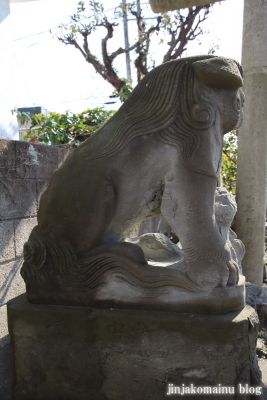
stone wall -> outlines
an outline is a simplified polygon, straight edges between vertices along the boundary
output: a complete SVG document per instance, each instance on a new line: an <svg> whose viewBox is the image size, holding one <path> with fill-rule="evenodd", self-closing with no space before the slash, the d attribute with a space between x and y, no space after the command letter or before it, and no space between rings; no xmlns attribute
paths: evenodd
<svg viewBox="0 0 267 400"><path fill-rule="evenodd" d="M10 299L25 291L25 286L19 272L21 267L23 246L27 240L30 232L37 223L36 219L39 202L40 197L53 173L61 164L70 152L68 148L57 146L49 146L41 144L32 144L27 142L15 141L0 139L0 307L4 305Z"/></svg>
<svg viewBox="0 0 267 400"><path fill-rule="evenodd" d="M69 154L70 150L59 146L52 146L0 139L0 400L11 400L10 378L9 367L9 338L7 324L6 305L7 301L25 291L25 285L20 273L22 258L23 244L27 240L31 230L37 223L36 218L40 197L53 173Z"/></svg>

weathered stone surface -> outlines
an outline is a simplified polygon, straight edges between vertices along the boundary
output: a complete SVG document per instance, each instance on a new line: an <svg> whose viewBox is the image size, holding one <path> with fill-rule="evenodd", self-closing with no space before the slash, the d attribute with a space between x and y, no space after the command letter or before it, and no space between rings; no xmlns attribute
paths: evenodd
<svg viewBox="0 0 267 400"><path fill-rule="evenodd" d="M34 144L22 141L13 141L0 138L0 174L1 180L15 179L20 180L31 179L48 181L51 177L53 173L73 150L65 147L55 146L49 146L42 144Z"/></svg>
<svg viewBox="0 0 267 400"><path fill-rule="evenodd" d="M127 239L125 241L138 245L143 251L146 259L149 265L159 266L163 267L170 266L184 270L186 269L183 251L167 237L163 234L157 233L148 233L135 238Z"/></svg>
<svg viewBox="0 0 267 400"><path fill-rule="evenodd" d="M39 158L38 154L37 147L30 143L23 141L15 141L16 154L15 152L16 160L16 174L19 179L36 179L36 170L39 164Z"/></svg>
<svg viewBox="0 0 267 400"><path fill-rule="evenodd" d="M9 221L0 221L0 262L5 262L10 259L14 259L15 257L15 253L14 234L14 230L13 221L11 220Z"/></svg>
<svg viewBox="0 0 267 400"><path fill-rule="evenodd" d="M251 382L250 372L255 376L258 372L255 366L255 350L257 334L257 315L252 308L246 307L243 311L220 316L182 314L167 312L153 312L107 309L103 310L86 308L38 305L28 304L24 295L10 301L8 305L8 316L14 367L14 386L15 400L62 400L103 400L132 400L165 399L168 382L177 385L192 383L196 385L216 385L235 386L239 383L260 385L257 381ZM233 396L223 396L227 399L237 399ZM212 399L222 399L215 395ZM250 368L254 362L254 371Z"/></svg>
<svg viewBox="0 0 267 400"><path fill-rule="evenodd" d="M0 265L0 306L5 304L9 300L17 296L25 291L25 284L20 274L20 270L22 262L22 258L19 258L14 261L3 264Z"/></svg>
<svg viewBox="0 0 267 400"><path fill-rule="evenodd" d="M243 31L242 62L244 70L244 90L246 99L244 107L244 122L238 136L237 181L237 200L238 208L235 225L238 237L242 240L246 248L246 254L243 261L243 268L246 279L257 285L260 293L262 287L263 277L263 260L265 235L267 164L267 103L266 99L267 91L267 26L266 22L267 8L267 0L256 2L252 0L245 0L244 5L244 22Z"/></svg>
<svg viewBox="0 0 267 400"><path fill-rule="evenodd" d="M264 286L263 286L261 295L257 296L257 304L261 304L266 303L267 305L267 287L265 283Z"/></svg>
<svg viewBox="0 0 267 400"><path fill-rule="evenodd" d="M260 329L264 328L267 329L267 303L259 303L261 304L257 304L257 312L259 317L260 325Z"/></svg>
<svg viewBox="0 0 267 400"><path fill-rule="evenodd" d="M256 309L258 314L260 325L260 331L262 328L267 329L267 287L265 284L262 288L262 292L260 296L257 296L256 301Z"/></svg>
<svg viewBox="0 0 267 400"><path fill-rule="evenodd" d="M6 305L4 306L0 306L0 400L12 400L11 393L10 369L10 338L8 333L7 322L7 309Z"/></svg>
<svg viewBox="0 0 267 400"><path fill-rule="evenodd" d="M265 360L259 360L259 366L261 370L262 374L262 382L265 386L266 388L267 386L267 361ZM266 394L267 396L267 393Z"/></svg>
<svg viewBox="0 0 267 400"><path fill-rule="evenodd" d="M158 266L171 266L182 270L186 270L186 264L184 254L182 250L167 237L161 233L147 233L139 236L126 239L126 241L137 245L142 248L143 251L148 264ZM230 249L232 258L239 267L240 274L242 274L242 264L241 264L245 251L243 243L238 239L234 231L232 231L230 227L233 221L237 209L234 196L223 187L217 187L215 193L215 219L220 232L226 241Z"/></svg>
<svg viewBox="0 0 267 400"><path fill-rule="evenodd" d="M221 234L225 239L230 249L232 258L236 263L239 267L240 274L242 274L242 260L245 253L245 249L244 245L241 240L238 239L236 233L230 228L236 214L237 208L235 197L223 187L217 187L215 194L215 214L216 222L219 228Z"/></svg>
<svg viewBox="0 0 267 400"><path fill-rule="evenodd" d="M0 306L0 349L6 345L10 342L8 330L7 325L7 308L5 304L4 306Z"/></svg>
<svg viewBox="0 0 267 400"><path fill-rule="evenodd" d="M15 177L15 141L0 138L0 176L1 180L6 179L11 179Z"/></svg>
<svg viewBox="0 0 267 400"><path fill-rule="evenodd" d="M250 282L246 282L246 303L254 308L256 308L257 299L258 287Z"/></svg>
<svg viewBox="0 0 267 400"><path fill-rule="evenodd" d="M267 88L267 67L261 71L254 69L245 72L244 78L245 84L244 88L246 99L244 110L244 125L239 132L238 152L237 175L237 200L238 208L235 225L237 234L244 244L246 249L246 253L243 260L243 270L247 280L257 285L260 291L262 286L263 278L263 268L266 206L266 194L265 189L266 171L267 167L266 162L267 134L267 104L266 100Z"/></svg>
<svg viewBox="0 0 267 400"><path fill-rule="evenodd" d="M28 218L16 220L14 221L15 239L15 248L16 256L17 258L22 256L23 254L23 248L24 244L27 240L28 237L31 231L37 224L37 219L38 218L34 217L32 218Z"/></svg>
<svg viewBox="0 0 267 400"><path fill-rule="evenodd" d="M165 12L179 9L188 7L199 6L214 3L217 1L221 1L219 0L212 0L207 3L207 0L149 0L152 10L156 13L165 13Z"/></svg>
<svg viewBox="0 0 267 400"><path fill-rule="evenodd" d="M41 196L46 189L48 185L48 182L50 181L42 180L38 180L36 183L37 190L38 206L38 210L39 208L40 200Z"/></svg>
<svg viewBox="0 0 267 400"><path fill-rule="evenodd" d="M20 275L19 271L20 257L22 253L23 245L33 227L37 224L36 220L37 208L39 199L46 186L52 174L58 167L69 152L70 150L56 146L49 146L9 140L0 138L0 252L0 304L4 304L9 299L16 296L25 290L25 285Z"/></svg>
<svg viewBox="0 0 267 400"><path fill-rule="evenodd" d="M0 396L1 400L13 400L12 395L11 387L10 372L11 367L10 364L10 346L7 342L3 347L0 347Z"/></svg>
<svg viewBox="0 0 267 400"><path fill-rule="evenodd" d="M132 238L140 236L147 233L159 233L164 234L169 237L171 236L172 230L171 228L162 215L163 214L159 214L147 220L142 221L141 223L137 225L133 231L131 233L130 237Z"/></svg>
<svg viewBox="0 0 267 400"><path fill-rule="evenodd" d="M58 150L56 146L47 146L43 144L38 144L34 145L28 142L19 142L19 140L16 144L16 171L18 175L21 179L36 179L45 180L50 179L53 173L58 167Z"/></svg>
<svg viewBox="0 0 267 400"><path fill-rule="evenodd" d="M6 180L0 181L0 200L1 204L0 213L0 220L15 218L27 217L36 216L37 212L37 203L36 184L35 180L24 179L10 179Z"/></svg>
<svg viewBox="0 0 267 400"><path fill-rule="evenodd" d="M57 146L58 152L58 168L66 159L74 150L73 148L64 146Z"/></svg>
<svg viewBox="0 0 267 400"><path fill-rule="evenodd" d="M200 309L189 308L195 312L226 312L242 308L244 304L242 284L238 279L239 269L225 238L215 224L214 207L214 197L221 154L223 135L241 124L243 99L242 86L242 68L236 61L224 58L207 55L186 58L163 64L152 70L138 85L116 114L92 136L69 156L63 165L53 176L41 199L38 215L38 227L32 231L29 240L25 245L25 262L21 271L27 284L28 299L35 302L55 304L96 305L95 301L109 306L118 305L150 309L156 304L162 309L170 303L172 307L195 303ZM124 242L137 223L161 212L181 241L186 260L186 272L148 265L141 249L136 244ZM213 296L213 302L208 301L209 296Z"/></svg>
<svg viewBox="0 0 267 400"><path fill-rule="evenodd" d="M266 68L267 64L267 45L266 41L267 35L266 16L267 10L267 4L266 0L262 1L255 6L255 0L247 0L244 4L243 38L242 47L242 63L245 71L253 68L262 67Z"/></svg>

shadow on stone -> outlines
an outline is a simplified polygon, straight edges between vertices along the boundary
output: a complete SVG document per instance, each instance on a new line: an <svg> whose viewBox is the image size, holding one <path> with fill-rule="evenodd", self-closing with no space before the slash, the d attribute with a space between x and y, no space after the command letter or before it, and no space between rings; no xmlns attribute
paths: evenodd
<svg viewBox="0 0 267 400"><path fill-rule="evenodd" d="M10 352L9 335L6 336L0 339L0 399L3 400L11 400L12 398L11 388L10 369Z"/></svg>

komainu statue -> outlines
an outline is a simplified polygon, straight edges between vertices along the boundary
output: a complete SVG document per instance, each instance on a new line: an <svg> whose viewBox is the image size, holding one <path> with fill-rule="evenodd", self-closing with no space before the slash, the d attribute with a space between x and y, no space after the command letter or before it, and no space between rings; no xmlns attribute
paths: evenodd
<svg viewBox="0 0 267 400"><path fill-rule="evenodd" d="M215 219L215 193L217 176L222 154L223 135L241 125L243 100L242 85L242 67L231 59L206 55L181 59L160 65L143 78L128 99L113 117L89 139L76 149L55 173L41 198L37 224L24 247L24 262L21 273L25 281L29 301L39 303L165 310L192 312L224 313L240 309L244 306L244 278L239 276L239 267L232 257L226 238L221 234ZM141 248L137 244L126 241L136 224L155 215L161 212L181 241L186 264L186 270L149 265Z"/></svg>

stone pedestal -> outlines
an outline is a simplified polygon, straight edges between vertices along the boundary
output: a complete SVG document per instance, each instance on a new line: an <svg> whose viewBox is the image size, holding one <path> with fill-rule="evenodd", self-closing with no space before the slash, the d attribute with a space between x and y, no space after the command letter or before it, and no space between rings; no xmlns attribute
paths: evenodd
<svg viewBox="0 0 267 400"><path fill-rule="evenodd" d="M240 312L217 316L211 315L184 314L173 312L143 311L38 305L28 303L24 294L8 302L8 319L13 361L13 388L15 400L132 400L161 399L170 398L166 394L169 383L179 387L183 385L236 387L236 395L224 395L223 399L247 399L251 397L237 394L238 384L259 386L260 379L255 352L258 322L256 313L249 305ZM200 398L222 399L222 395L205 396ZM186 399L197 399L200 395L187 395Z"/></svg>

